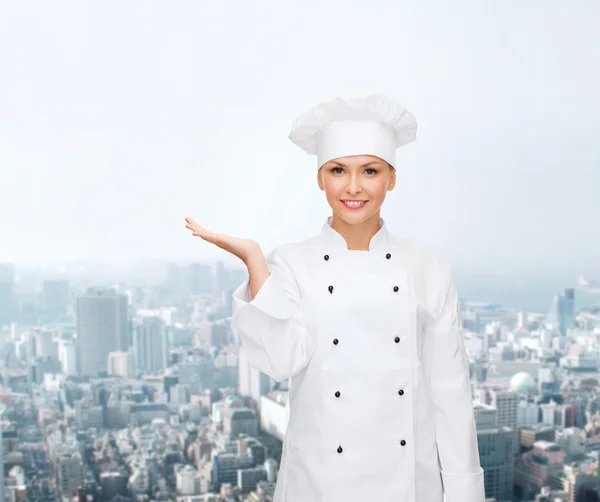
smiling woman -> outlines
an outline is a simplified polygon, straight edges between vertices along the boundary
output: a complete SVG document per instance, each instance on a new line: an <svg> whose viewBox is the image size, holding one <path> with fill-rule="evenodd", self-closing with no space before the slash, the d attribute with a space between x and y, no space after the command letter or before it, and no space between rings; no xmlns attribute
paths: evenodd
<svg viewBox="0 0 600 502"><path fill-rule="evenodd" d="M319 235L275 248L265 259L257 242L209 232L188 219L188 229L244 260L249 276L234 292L231 328L238 334L247 363L279 382L290 378L290 414L273 502L342 502L362 500L421 502L445 502L483 502L485 498L483 470L480 465L469 375L469 366L458 315L458 299L451 268L443 259L407 239L393 236L379 214L386 197L396 184L395 149L416 139L416 119L402 105L382 95L358 100L339 99L318 105L295 120L289 139L317 158L317 181L332 210Z"/></svg>

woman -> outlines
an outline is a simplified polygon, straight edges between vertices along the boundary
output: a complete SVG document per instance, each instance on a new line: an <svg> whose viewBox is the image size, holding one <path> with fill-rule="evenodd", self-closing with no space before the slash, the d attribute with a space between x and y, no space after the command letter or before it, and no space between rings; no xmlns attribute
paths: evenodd
<svg viewBox="0 0 600 502"><path fill-rule="evenodd" d="M318 105L296 119L289 138L308 153L317 156L317 181L333 211L319 235L273 249L266 260L257 242L209 232L187 217L187 226L196 235L239 257L246 265L250 276L233 294L232 328L238 333L250 364L280 382L290 377L290 417L284 442L274 502L357 502L367 500L386 502L442 502L444 492L447 502L484 502L484 475L480 465L467 358L460 327L457 295L450 265L429 251L390 233L379 213L387 192L396 186L395 149L416 139L416 120L403 106L384 96L377 95L357 100L338 99Z"/></svg>

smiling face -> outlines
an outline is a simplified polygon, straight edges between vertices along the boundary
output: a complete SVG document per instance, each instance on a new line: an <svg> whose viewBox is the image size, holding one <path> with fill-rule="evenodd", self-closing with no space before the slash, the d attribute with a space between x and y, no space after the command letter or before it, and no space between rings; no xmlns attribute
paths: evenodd
<svg viewBox="0 0 600 502"><path fill-rule="evenodd" d="M362 223L374 215L378 214L388 192L394 188L396 180L395 169L385 161L378 157L370 155L358 155L338 158L326 162L318 171L317 176L319 188L325 192L327 200L334 213L347 223L351 224Z"/></svg>

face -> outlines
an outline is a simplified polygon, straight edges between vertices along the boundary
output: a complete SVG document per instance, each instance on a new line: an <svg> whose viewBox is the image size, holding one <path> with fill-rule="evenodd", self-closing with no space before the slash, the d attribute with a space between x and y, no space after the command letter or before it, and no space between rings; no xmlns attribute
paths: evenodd
<svg viewBox="0 0 600 502"><path fill-rule="evenodd" d="M334 159L327 162L319 169L317 177L320 189L325 191L326 197L334 213L350 224L360 223L368 219L379 211L385 199L387 192L393 189L396 181L395 170L385 161L378 157L367 155L357 155ZM353 204L349 201L359 202Z"/></svg>

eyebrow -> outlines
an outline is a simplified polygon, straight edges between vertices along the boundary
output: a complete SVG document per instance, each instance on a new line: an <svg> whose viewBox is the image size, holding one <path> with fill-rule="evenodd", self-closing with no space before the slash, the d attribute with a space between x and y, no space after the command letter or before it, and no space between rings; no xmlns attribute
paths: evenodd
<svg viewBox="0 0 600 502"><path fill-rule="evenodd" d="M361 167L366 167L374 164L378 164L381 162L376 160L377 161L371 161L367 163L360 166ZM336 161L332 161L331 163L340 166L344 167L348 167L348 166L340 162Z"/></svg>

